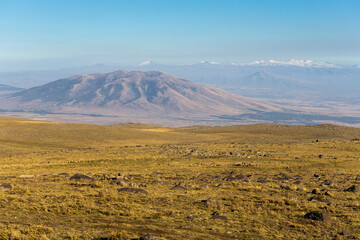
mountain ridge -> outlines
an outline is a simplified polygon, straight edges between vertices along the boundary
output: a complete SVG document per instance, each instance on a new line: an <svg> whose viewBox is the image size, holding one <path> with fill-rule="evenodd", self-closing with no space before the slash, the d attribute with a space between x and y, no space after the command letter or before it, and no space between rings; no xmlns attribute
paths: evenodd
<svg viewBox="0 0 360 240"><path fill-rule="evenodd" d="M4 84L0 84L0 92L12 92L24 90L24 88L20 88Z"/></svg>
<svg viewBox="0 0 360 240"><path fill-rule="evenodd" d="M89 112L99 112L122 111L146 115L151 111L153 115L176 114L174 115L195 114L223 114L236 113L240 114L247 113L252 113L256 111L281 111L281 107L277 105L254 99L244 97L229 93L217 88L208 87L178 78L170 74L157 71L146 71L148 72L119 70L110 73L100 74L80 75L58 80L44 85L9 95L7 99L10 105L16 109L37 110L49 110L53 111L66 110L77 108L87 108ZM2 108L6 107L2 104Z"/></svg>

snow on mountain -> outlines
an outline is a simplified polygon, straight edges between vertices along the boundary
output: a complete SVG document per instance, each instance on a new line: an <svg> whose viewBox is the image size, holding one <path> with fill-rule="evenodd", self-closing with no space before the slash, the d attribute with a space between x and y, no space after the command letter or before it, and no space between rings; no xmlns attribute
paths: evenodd
<svg viewBox="0 0 360 240"><path fill-rule="evenodd" d="M154 62L150 61L145 61L141 63L140 62L139 66L145 66L155 64Z"/></svg>
<svg viewBox="0 0 360 240"><path fill-rule="evenodd" d="M222 63L214 61L209 61L203 60L198 63L202 64L206 64L219 65Z"/></svg>
<svg viewBox="0 0 360 240"><path fill-rule="evenodd" d="M309 60L304 60L292 59L289 61L280 61L272 60L272 59L268 61L263 60L255 61L244 65L249 65L268 66L276 66L280 65L289 66L307 67L324 68L339 68L340 66L335 64L324 62L320 62Z"/></svg>

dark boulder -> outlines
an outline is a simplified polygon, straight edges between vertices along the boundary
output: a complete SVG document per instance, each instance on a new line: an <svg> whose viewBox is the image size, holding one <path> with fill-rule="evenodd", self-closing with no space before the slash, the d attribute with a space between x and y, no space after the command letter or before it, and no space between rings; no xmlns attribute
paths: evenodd
<svg viewBox="0 0 360 240"><path fill-rule="evenodd" d="M170 189L173 190L181 190L186 191L187 189L186 188L179 185L176 185Z"/></svg>
<svg viewBox="0 0 360 240"><path fill-rule="evenodd" d="M331 221L331 219L327 214L320 211L313 211L306 213L304 216L304 218L313 220L317 221L328 222L326 221Z"/></svg>
<svg viewBox="0 0 360 240"><path fill-rule="evenodd" d="M318 189L313 189L311 193L314 194L319 194L320 193Z"/></svg>
<svg viewBox="0 0 360 240"><path fill-rule="evenodd" d="M322 202L328 205L331 205L332 204L329 200L323 199L317 196L315 196L310 198L309 197L308 201L315 201Z"/></svg>
<svg viewBox="0 0 360 240"><path fill-rule="evenodd" d="M138 188L129 188L125 187L127 188L122 188L118 189L118 192L127 192L141 194L148 194L148 192L146 190Z"/></svg>
<svg viewBox="0 0 360 240"><path fill-rule="evenodd" d="M228 221L228 218L224 216L223 216L218 212L217 211L212 213L212 217L209 219L217 220Z"/></svg>
<svg viewBox="0 0 360 240"><path fill-rule="evenodd" d="M352 185L352 186L344 190L346 192L355 192L353 193L358 192L360 191L359 189L360 188L355 185Z"/></svg>
<svg viewBox="0 0 360 240"><path fill-rule="evenodd" d="M77 181L90 181L94 179L86 175L79 173L77 173L71 177L70 176L70 180Z"/></svg>

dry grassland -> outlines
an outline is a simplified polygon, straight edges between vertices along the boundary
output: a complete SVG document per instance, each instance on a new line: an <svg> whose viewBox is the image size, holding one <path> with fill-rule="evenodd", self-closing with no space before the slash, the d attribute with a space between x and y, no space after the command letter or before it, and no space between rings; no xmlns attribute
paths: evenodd
<svg viewBox="0 0 360 240"><path fill-rule="evenodd" d="M12 118L0 118L0 239L140 239L189 239L360 239L360 129L330 125L308 126L285 126L269 124L223 127L209 127L165 128L139 124L129 124L114 126L104 126L41 122ZM331 218L322 221L308 219L303 216L310 211L321 211ZM70 177L77 173L85 174L75 179Z"/></svg>

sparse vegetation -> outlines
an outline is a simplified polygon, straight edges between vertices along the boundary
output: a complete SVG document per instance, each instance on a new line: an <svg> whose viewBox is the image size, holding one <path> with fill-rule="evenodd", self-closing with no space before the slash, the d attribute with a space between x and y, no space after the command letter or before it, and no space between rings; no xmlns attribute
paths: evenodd
<svg viewBox="0 0 360 240"><path fill-rule="evenodd" d="M41 122L12 118L0 118L0 239L140 239L235 239L360 239L360 194L358 190L360 185L360 129L330 125L308 126L285 126L269 124L223 127L162 128L138 124L129 124L114 126L102 126Z"/></svg>

